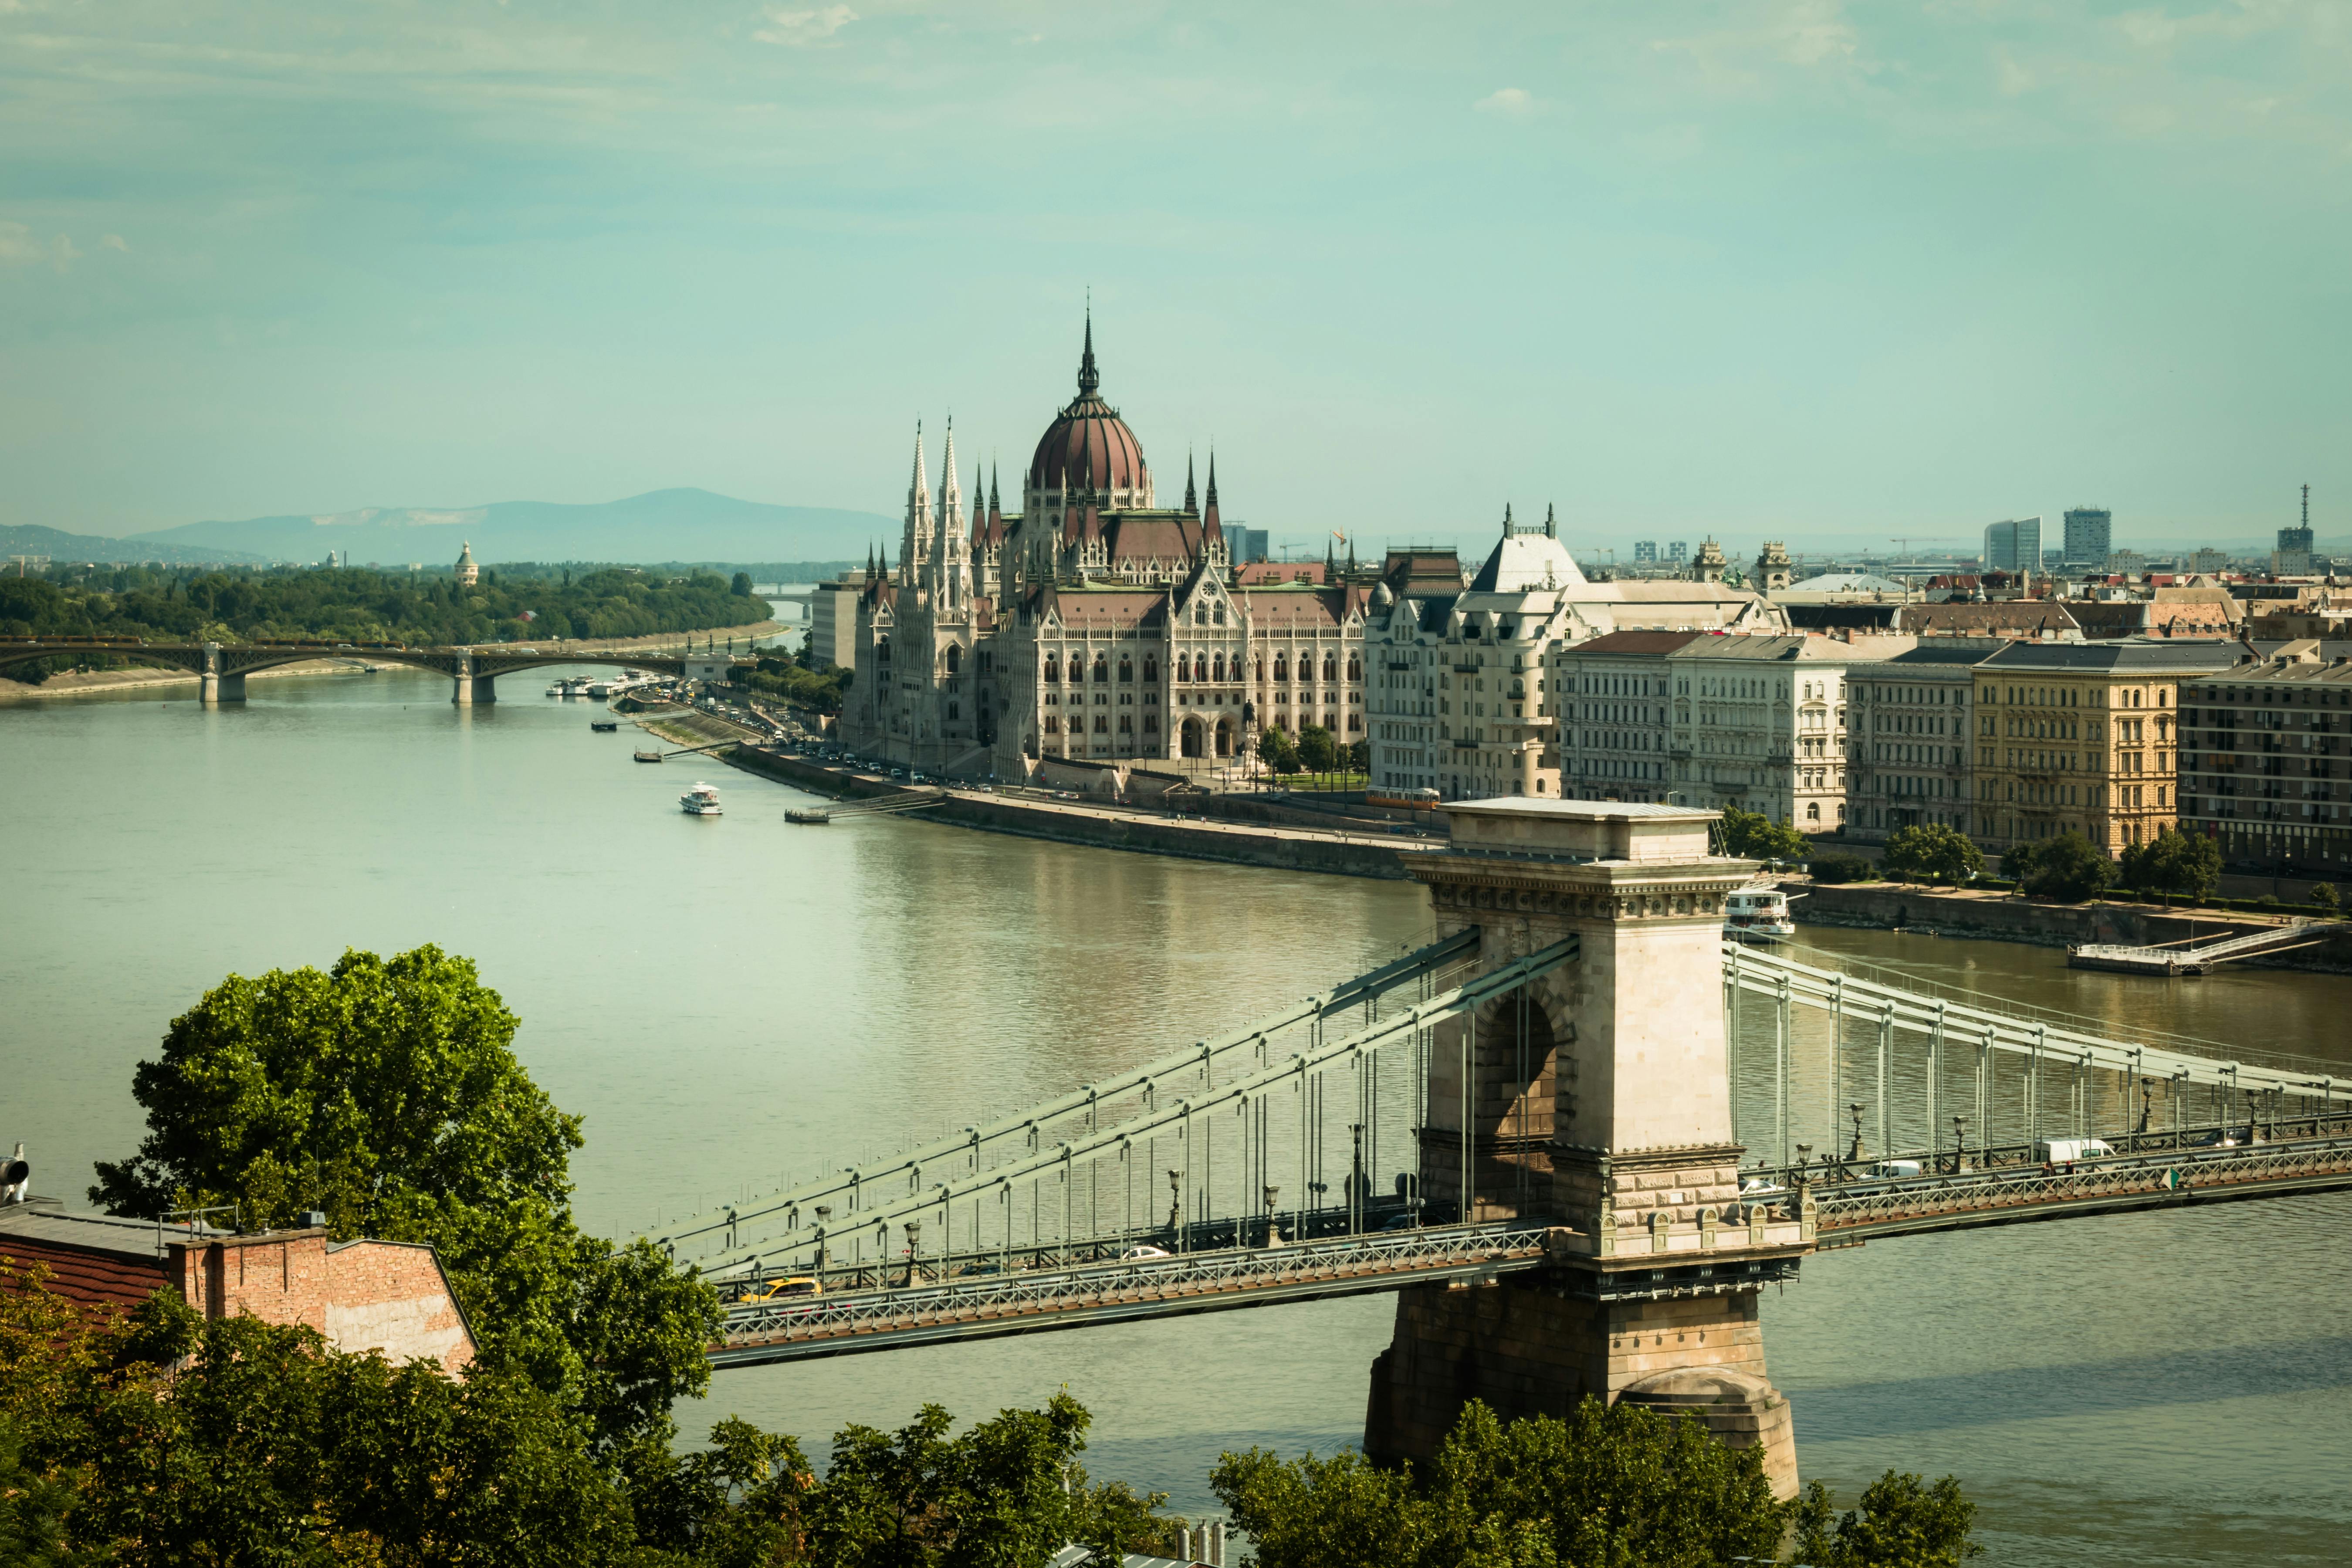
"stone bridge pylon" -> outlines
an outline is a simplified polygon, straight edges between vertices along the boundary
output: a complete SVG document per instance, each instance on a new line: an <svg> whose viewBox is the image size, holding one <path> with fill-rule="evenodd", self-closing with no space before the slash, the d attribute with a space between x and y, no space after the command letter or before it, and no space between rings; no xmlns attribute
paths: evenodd
<svg viewBox="0 0 2352 1568"><path fill-rule="evenodd" d="M1443 1212L1469 1194L1465 1219L1547 1218L1549 1267L1473 1285L1414 1287L1401 1292L1392 1342L1374 1363L1364 1449L1378 1459L1428 1459L1470 1398L1507 1416L1566 1413L1587 1394L1696 1415L1735 1445L1760 1445L1777 1493L1796 1490L1793 1430L1787 1404L1768 1381L1759 1317L1760 1289L1793 1276L1813 1242L1807 1212L1741 1206L1722 1000L1721 937L1725 896L1748 880L1755 863L1709 855L1711 812L1648 805L1515 798L1447 806L1454 836L1447 848L1405 858L1431 893L1439 937L1476 926L1484 971L1573 937L1579 953L1469 1020L1438 1026L1429 1047L1421 1178L1424 1200Z"/></svg>

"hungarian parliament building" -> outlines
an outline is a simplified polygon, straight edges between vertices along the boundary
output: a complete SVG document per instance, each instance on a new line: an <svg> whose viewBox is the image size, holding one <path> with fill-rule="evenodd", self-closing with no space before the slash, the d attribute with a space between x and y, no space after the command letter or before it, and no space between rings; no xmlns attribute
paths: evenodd
<svg viewBox="0 0 2352 1568"><path fill-rule="evenodd" d="M1371 741L1379 779L1381 739L1427 733L1412 780L1455 796L1558 791L1558 759L1545 725L1500 721L1507 702L1524 718L1541 711L1538 669L1548 648L1639 625L1748 626L1759 613L1757 597L1715 583L1587 584L1549 521L1536 528L1511 523L1480 567L1465 572L1454 550L1398 550L1378 563L1235 562L1229 554L1213 455L1202 490L1188 462L1181 504L1162 508L1139 439L1101 392L1089 321L1073 398L1037 441L1014 512L1003 510L995 477L972 476L968 503L950 429L934 489L918 430L898 561L875 563L856 596L853 679L839 721L839 738L858 754L937 775L1024 780L1047 759L1214 774L1255 753L1264 730L1321 726L1342 746ZM1461 713L1485 718L1492 673L1494 722L1439 722L1419 689L1441 664L1465 671ZM1427 706L1432 723L1396 723Z"/></svg>

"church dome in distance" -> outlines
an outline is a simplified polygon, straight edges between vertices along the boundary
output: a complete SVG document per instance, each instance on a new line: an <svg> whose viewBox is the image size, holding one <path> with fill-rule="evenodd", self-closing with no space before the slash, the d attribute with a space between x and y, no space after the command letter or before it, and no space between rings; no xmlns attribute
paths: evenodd
<svg viewBox="0 0 2352 1568"><path fill-rule="evenodd" d="M1100 397L1089 320L1078 379L1078 395L1057 415L1036 446L1027 480L1031 491L1053 491L1066 487L1073 491L1110 492L1117 503L1138 507L1150 505L1150 479L1139 441L1114 407Z"/></svg>

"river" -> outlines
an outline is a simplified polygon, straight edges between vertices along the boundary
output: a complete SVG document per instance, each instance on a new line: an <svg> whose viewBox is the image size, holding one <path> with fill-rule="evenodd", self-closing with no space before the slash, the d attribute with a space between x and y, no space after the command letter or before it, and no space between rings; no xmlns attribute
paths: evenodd
<svg viewBox="0 0 2352 1568"><path fill-rule="evenodd" d="M398 670L257 681L249 703L207 710L174 688L0 708L6 897L0 903L1 1138L28 1142L38 1190L79 1201L92 1160L128 1153L141 1132L130 1075L174 1016L227 972L331 962L348 945L388 952L427 942L472 956L524 1021L517 1047L535 1079L588 1129L574 1166L583 1222L612 1233L1012 1108L1286 1003L1428 936L1419 889L1055 846L888 818L796 830L781 820L793 791L706 762L633 766L630 734L591 734L587 704L543 700L544 671L505 679L497 705L454 709L442 679ZM2009 1564L2352 1561L2352 1194L1884 1242L1822 1255L1765 1308L1771 1374L1793 1402L1801 1469L1847 1495L1885 1468L1958 1475L1979 1502L1989 1562ZM892 1427L929 1398L968 1416L1070 1389L1097 1416L1089 1468L1207 1507L1207 1470L1224 1447L1330 1450L1360 1436L1368 1364L1387 1339L1391 1303L1369 1298L721 1373L703 1408L680 1412L689 1434L730 1412L819 1442L848 1420ZM2073 973L2048 949L1808 928L1800 944L2044 1005L2352 1063L2352 979L2247 972L2177 984ZM688 818L675 796L701 776L726 789L726 817Z"/></svg>

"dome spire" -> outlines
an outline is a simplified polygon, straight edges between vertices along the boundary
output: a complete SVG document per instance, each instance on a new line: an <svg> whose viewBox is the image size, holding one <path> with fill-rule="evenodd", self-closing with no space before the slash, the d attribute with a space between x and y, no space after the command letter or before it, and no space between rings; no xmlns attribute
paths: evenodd
<svg viewBox="0 0 2352 1568"><path fill-rule="evenodd" d="M1077 380L1078 390L1082 395L1093 395L1097 390L1100 381L1091 338L1090 292L1087 311L1083 354Z"/></svg>

